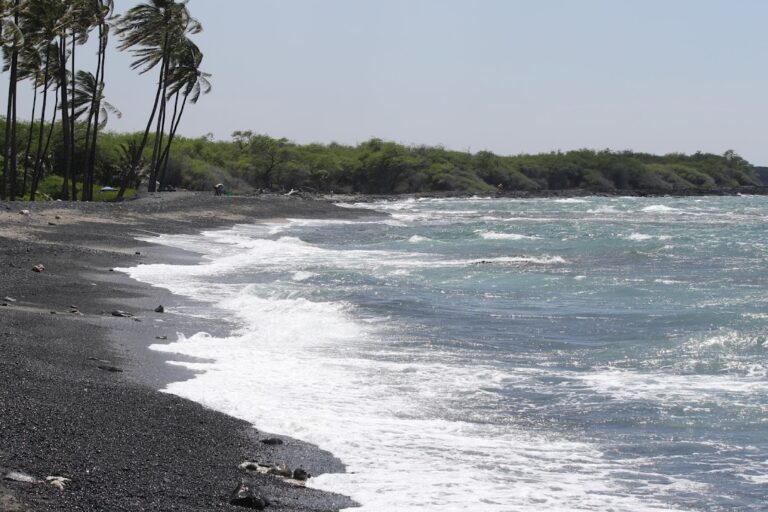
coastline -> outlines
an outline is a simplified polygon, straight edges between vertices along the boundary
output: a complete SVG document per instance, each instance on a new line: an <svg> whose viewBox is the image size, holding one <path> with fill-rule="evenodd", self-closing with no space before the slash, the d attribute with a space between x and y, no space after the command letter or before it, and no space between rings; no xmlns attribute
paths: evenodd
<svg viewBox="0 0 768 512"><path fill-rule="evenodd" d="M351 203L364 203L384 200L418 198L433 198L437 199L450 198L466 198L479 197L515 199L579 198L588 197L700 197L713 196L768 195L768 185L732 188L710 189L683 189L675 190L653 189L621 189L606 191L577 188L573 189L519 190L471 193L467 192L430 192L390 195L364 194L334 194L317 196L331 199L336 202Z"/></svg>
<svg viewBox="0 0 768 512"><path fill-rule="evenodd" d="M272 476L248 474L237 467L244 461L273 462L306 469L310 474L343 471L343 466L333 455L292 439L255 430L250 424L204 408L200 405L160 391L167 383L187 379L192 372L166 364L164 355L147 349L160 336L172 336L177 332L215 331L227 328L225 320L216 324L173 313L154 313L155 306L183 307L182 300L163 290L144 285L110 269L145 263L195 261L199 256L136 240L138 236L156 233L193 233L239 223L287 217L324 218L354 218L375 213L336 207L328 202L278 196L216 198L208 194L179 193L147 195L137 200L114 204L0 203L0 302L7 305L0 307L0 376L6 384L0 388L0 473L20 472L43 481L48 475L70 478L63 492L50 485L0 480L0 510L243 510L228 503L229 494L243 480L250 482L256 493L270 499L270 510L337 510L355 505L349 498L286 483ZM276 436L285 444L271 447L258 441ZM132 313L133 317L114 317L115 309ZM30 271L37 263L46 266L41 274Z"/></svg>

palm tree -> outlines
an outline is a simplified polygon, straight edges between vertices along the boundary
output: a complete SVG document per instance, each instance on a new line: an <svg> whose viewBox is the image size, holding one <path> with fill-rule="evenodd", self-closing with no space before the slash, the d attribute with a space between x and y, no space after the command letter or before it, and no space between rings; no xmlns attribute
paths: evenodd
<svg viewBox="0 0 768 512"><path fill-rule="evenodd" d="M94 25L92 11L94 0L58 0L64 10L58 20L58 31L60 50L60 66L65 69L68 62L70 66L68 77L60 72L60 77L65 87L60 91L62 95L62 123L68 126L63 127L65 142L66 160L64 181L62 189L63 199L69 199L69 186L68 179L71 179L71 200L77 200L77 172L72 166L76 142L74 94L75 95L77 77L76 68L76 46L85 44Z"/></svg>
<svg viewBox="0 0 768 512"><path fill-rule="evenodd" d="M77 87L73 101L75 119L80 119L87 113L86 146L86 154L89 162L86 166L83 182L82 201L92 200L93 174L92 157L95 157L97 131L106 127L110 112L118 118L122 117L122 113L103 98L104 83L98 81L94 75L89 72L79 71L76 82Z"/></svg>
<svg viewBox="0 0 768 512"><path fill-rule="evenodd" d="M188 102L196 104L202 94L210 93L211 87L209 79L211 75L200 70L203 54L195 43L186 38L176 53L177 64L172 71L169 77L170 86L168 96L174 98L174 106L170 126L169 138L165 148L159 159L160 179L161 188L166 185L165 180L171 146L178 128L186 106ZM183 97L180 109L179 104L180 96Z"/></svg>
<svg viewBox="0 0 768 512"><path fill-rule="evenodd" d="M43 158L47 151L55 122L58 109L58 84L55 89L54 96L56 100L54 106L47 139L44 145L45 131L45 119L50 86L57 82L56 77L58 74L58 45L54 42L48 41L44 43L45 61L43 75L43 96L38 135L38 140L34 162L34 166L32 176L32 182L30 188L30 200L34 202L39 182L42 177L43 165Z"/></svg>
<svg viewBox="0 0 768 512"><path fill-rule="evenodd" d="M27 46L36 48L43 61L43 90L42 107L38 137L38 143L34 163L30 193L30 199L34 200L43 169L43 158L47 153L47 149L58 109L58 94L61 83L61 53L58 41L63 19L67 12L66 2L59 0L28 0L24 9L21 13L21 22L23 31L27 36ZM55 91L56 102L52 113L51 128L48 133L47 141L43 143L49 91L53 84L56 84ZM63 73L66 78L66 68Z"/></svg>
<svg viewBox="0 0 768 512"><path fill-rule="evenodd" d="M2 8L1 33L3 37L2 42L5 64L4 70L10 71L7 104L6 125L4 145L4 156L2 180L0 182L0 198L5 199L6 195L6 185L10 185L9 195L11 200L15 200L17 195L17 166L16 114L18 71L18 56L24 42L24 38L19 26L19 15L22 5L20 0L14 0L12 5L8 2L3 2Z"/></svg>
<svg viewBox="0 0 768 512"><path fill-rule="evenodd" d="M90 114L88 120L88 128L86 132L86 167L84 177L84 192L82 198L85 202L93 199L92 195L93 189L97 141L99 129L105 125L107 112L112 106L103 109L101 105L104 94L104 82L107 44L114 5L114 0L91 0L93 20L98 28L99 44L97 55L97 65L95 79L92 90ZM104 121L99 120L104 112Z"/></svg>
<svg viewBox="0 0 768 512"><path fill-rule="evenodd" d="M31 79L33 83L33 92L32 111L23 161L23 180L20 192L21 197L26 194L28 176L30 169L30 156L34 131L35 117L37 104L38 90L41 85L43 85L44 75L41 55L33 44L25 44L20 53L19 72L19 80ZM30 36L25 39L29 42Z"/></svg>
<svg viewBox="0 0 768 512"><path fill-rule="evenodd" d="M149 191L155 191L162 136L165 123L165 113L170 74L173 67L174 49L180 46L187 35L198 33L202 30L201 24L189 14L185 1L165 0L153 0L131 8L121 19L115 32L122 38L119 49L123 50L130 49L136 58L130 67L144 74L159 65L160 70L154 104L140 144L138 154L143 154L153 122L157 116L155 136L149 180ZM124 192L125 186L121 186L120 198Z"/></svg>

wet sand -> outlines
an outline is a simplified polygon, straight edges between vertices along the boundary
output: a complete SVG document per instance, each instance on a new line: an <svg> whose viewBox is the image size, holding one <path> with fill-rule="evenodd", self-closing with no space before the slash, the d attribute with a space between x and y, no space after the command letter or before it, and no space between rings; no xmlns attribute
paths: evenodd
<svg viewBox="0 0 768 512"><path fill-rule="evenodd" d="M344 470L340 461L315 447L283 436L283 445L266 445L259 441L277 436L258 431L249 424L160 391L166 383L190 377L189 370L167 365L163 354L147 350L160 337L203 330L214 333L227 329L226 318L216 324L172 313L155 313L160 304L172 310L183 300L163 290L142 285L110 269L144 263L194 261L198 256L137 241L136 237L162 233L197 233L205 229L278 218L350 218L373 214L369 211L339 208L325 201L277 196L227 197L182 192L149 195L119 204L0 203L0 399L0 511L245 510L229 504L229 494L243 480L270 502L268 510L335 510L355 505L348 498L294 485L272 476L240 470L241 462L282 463L291 468L303 468L311 474ZM12 471L40 480L56 475L69 479L63 491L47 483L28 483L1 479ZM129 318L111 315L116 309L132 314ZM40 273L31 270L38 263L46 268Z"/></svg>

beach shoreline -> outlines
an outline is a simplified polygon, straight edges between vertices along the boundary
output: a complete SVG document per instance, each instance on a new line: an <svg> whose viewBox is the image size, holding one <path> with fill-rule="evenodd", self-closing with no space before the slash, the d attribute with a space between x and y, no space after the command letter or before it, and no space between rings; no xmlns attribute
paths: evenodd
<svg viewBox="0 0 768 512"><path fill-rule="evenodd" d="M229 494L243 480L271 503L270 510L337 510L355 505L349 498L289 484L271 475L251 474L237 467L245 461L283 464L315 474L344 471L341 462L319 448L276 434L257 431L247 423L207 409L196 403L158 391L169 383L192 377L191 371L167 364L167 356L147 348L159 338L205 331L214 333L226 330L228 321L212 322L173 313L185 300L160 289L139 283L113 269L145 263L187 263L199 260L199 256L137 239L163 233L197 234L201 231L279 218L357 218L374 212L335 207L331 202L276 196L214 198L211 194L174 193L149 195L122 203L0 203L0 340L0 377L5 383L0 389L0 474L17 472L43 482L50 475L69 479L62 491L49 484L0 480L0 510L243 510L228 503ZM282 438L283 445L266 445L260 440ZM171 310L162 314L154 311L159 304ZM32 267L43 264L43 272L33 272ZM131 316L113 316L119 310Z"/></svg>

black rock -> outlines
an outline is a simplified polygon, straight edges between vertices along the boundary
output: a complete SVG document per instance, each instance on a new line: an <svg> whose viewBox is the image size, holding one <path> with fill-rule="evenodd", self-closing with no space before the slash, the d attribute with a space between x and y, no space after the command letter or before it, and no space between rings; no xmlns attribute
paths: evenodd
<svg viewBox="0 0 768 512"><path fill-rule="evenodd" d="M298 468L294 470L293 475L293 479L301 481L305 481L312 477L311 476L311 475L303 469L302 468Z"/></svg>
<svg viewBox="0 0 768 512"><path fill-rule="evenodd" d="M240 483L231 494L229 502L233 505L258 510L263 510L269 505L269 501L266 498L258 496L252 491L248 485L244 483Z"/></svg>
<svg viewBox="0 0 768 512"><path fill-rule="evenodd" d="M102 370L114 373L119 373L123 372L123 370L119 368L112 366L101 365L97 367Z"/></svg>
<svg viewBox="0 0 768 512"><path fill-rule="evenodd" d="M271 446L284 444L283 440L276 438L267 438L269 439L265 439L261 440L262 443L266 445L271 445Z"/></svg>
<svg viewBox="0 0 768 512"><path fill-rule="evenodd" d="M160 305L153 310L157 313L164 313L164 307L161 305Z"/></svg>

